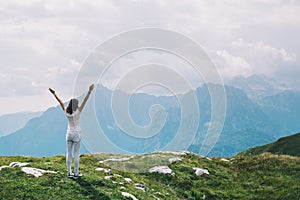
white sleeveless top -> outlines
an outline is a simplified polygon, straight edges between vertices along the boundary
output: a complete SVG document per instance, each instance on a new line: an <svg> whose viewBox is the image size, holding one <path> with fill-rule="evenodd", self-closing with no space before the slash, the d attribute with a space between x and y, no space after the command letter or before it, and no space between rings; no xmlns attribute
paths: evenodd
<svg viewBox="0 0 300 200"><path fill-rule="evenodd" d="M70 114L66 112L66 116L68 120L68 130L73 131L81 131L80 126L80 113L81 113L78 108L76 111L71 114Z"/></svg>

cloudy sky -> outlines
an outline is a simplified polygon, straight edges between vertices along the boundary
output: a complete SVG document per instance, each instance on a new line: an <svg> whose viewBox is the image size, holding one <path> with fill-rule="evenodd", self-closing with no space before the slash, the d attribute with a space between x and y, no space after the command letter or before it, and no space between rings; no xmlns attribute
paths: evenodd
<svg viewBox="0 0 300 200"><path fill-rule="evenodd" d="M0 94L1 114L23 111L40 111L57 104L47 91L47 87L53 87L65 101L72 96L72 89L77 75L85 59L95 47L117 34L137 28L154 27L169 29L185 35L191 38L201 45L215 63L218 71L225 81L237 75L248 76L252 74L263 74L292 86L299 85L298 77L300 73L299 59L300 55L300 1L294 0L264 0L242 1L218 0L213 1L191 0L186 1L178 0L100 0L88 1L56 0L42 1L38 0L14 1L0 0ZM112 81L122 70L113 70L109 76ZM148 57L152 54L137 54L133 57Z"/></svg>

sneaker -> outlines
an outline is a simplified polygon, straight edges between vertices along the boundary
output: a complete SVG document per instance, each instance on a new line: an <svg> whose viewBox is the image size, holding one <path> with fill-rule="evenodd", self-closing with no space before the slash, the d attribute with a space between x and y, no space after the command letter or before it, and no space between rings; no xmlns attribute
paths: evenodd
<svg viewBox="0 0 300 200"><path fill-rule="evenodd" d="M68 174L68 178L73 178L74 177L74 173L70 172Z"/></svg>
<svg viewBox="0 0 300 200"><path fill-rule="evenodd" d="M78 178L82 177L83 175L79 173L78 174L74 174L73 178L77 179Z"/></svg>

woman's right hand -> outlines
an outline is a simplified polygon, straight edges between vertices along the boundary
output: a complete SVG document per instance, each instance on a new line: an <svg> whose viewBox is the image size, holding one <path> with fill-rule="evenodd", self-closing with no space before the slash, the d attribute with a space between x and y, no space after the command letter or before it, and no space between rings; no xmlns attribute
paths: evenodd
<svg viewBox="0 0 300 200"><path fill-rule="evenodd" d="M54 90L51 88L49 88L49 91L53 94L55 95L55 90Z"/></svg>
<svg viewBox="0 0 300 200"><path fill-rule="evenodd" d="M94 84L93 84L89 86L89 92L91 92L94 88Z"/></svg>

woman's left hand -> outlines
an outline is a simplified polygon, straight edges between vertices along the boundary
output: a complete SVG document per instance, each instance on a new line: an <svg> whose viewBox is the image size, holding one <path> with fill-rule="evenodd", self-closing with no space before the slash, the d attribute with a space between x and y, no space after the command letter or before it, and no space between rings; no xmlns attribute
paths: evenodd
<svg viewBox="0 0 300 200"><path fill-rule="evenodd" d="M89 86L89 91L91 92L94 88L94 84L93 84Z"/></svg>
<svg viewBox="0 0 300 200"><path fill-rule="evenodd" d="M49 88L49 91L53 94L55 95L55 90L54 90L51 88Z"/></svg>

